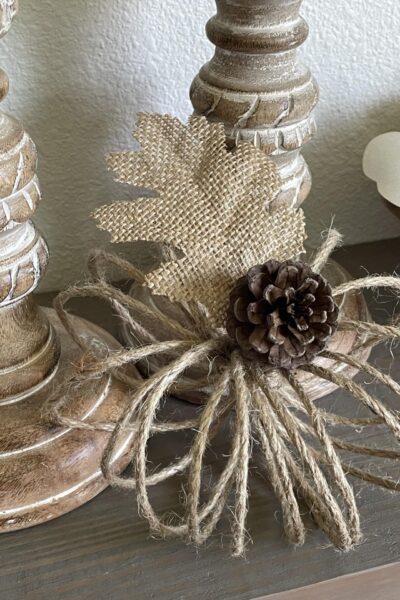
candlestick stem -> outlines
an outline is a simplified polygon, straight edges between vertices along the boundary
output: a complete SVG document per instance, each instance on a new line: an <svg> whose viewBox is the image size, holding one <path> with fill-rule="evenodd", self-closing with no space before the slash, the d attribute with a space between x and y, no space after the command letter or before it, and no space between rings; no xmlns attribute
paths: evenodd
<svg viewBox="0 0 400 600"><path fill-rule="evenodd" d="M276 162L282 179L282 189L277 201L294 207L300 205L308 195L311 185L310 171L301 153L302 148L316 132L313 110L318 100L318 85L308 70L298 60L297 49L307 38L308 26L299 13L302 0L216 0L217 14L208 22L206 30L209 39L215 46L215 53L211 60L203 66L192 85L190 95L196 114L206 115L210 120L222 121L225 126L228 142L233 145L237 139L252 141L256 138L262 149Z"/></svg>

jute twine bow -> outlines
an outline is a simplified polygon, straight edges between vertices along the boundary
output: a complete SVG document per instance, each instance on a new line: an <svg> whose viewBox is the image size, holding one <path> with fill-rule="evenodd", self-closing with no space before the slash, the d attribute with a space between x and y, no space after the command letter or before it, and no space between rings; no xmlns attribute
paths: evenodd
<svg viewBox="0 0 400 600"><path fill-rule="evenodd" d="M55 302L55 308L67 331L84 352L83 362L76 374L79 382L101 377L115 377L129 386L130 394L121 418L116 422L101 423L65 417L67 396L49 405L50 417L60 424L82 430L110 432L110 436L102 461L102 472L111 485L128 490L136 490L139 512L148 522L153 533L165 537L180 537L200 546L211 536L226 507L233 504L232 517L233 556L243 556L247 540L246 519L249 507L249 466L256 446L261 451L267 476L281 507L285 533L291 544L302 545L306 534L300 502L305 503L318 526L338 549L347 551L362 540L360 517L353 489L348 480L348 475L390 490L400 490L400 483L387 477L381 477L343 462L338 450L344 450L364 456L400 460L400 452L351 444L332 435L329 426L344 425L354 428L385 425L398 442L400 435L400 415L386 406L357 383L330 368L309 364L293 371L277 370L265 373L259 365L246 363L224 330L210 327L205 308L192 303L185 306L194 326L190 329L114 287L106 280L106 269L116 267L141 285L145 276L130 264L117 257L100 252L93 255L89 264L93 281L60 294ZM127 324L149 342L140 347L111 352L107 357L98 357L94 349L75 332L73 321L65 309L66 302L75 297L94 297L106 299L123 318L129 320L129 310L164 323L176 333L176 339L160 343L132 319ZM160 404L170 388L187 369L207 358L211 360L217 356L223 361L212 382L212 391L198 419L161 423L158 419ZM310 400L299 378L300 371L306 371L347 391L373 414L369 418L347 418L320 408ZM149 440L153 434L191 429L194 436L190 449L182 458L155 472L149 473L147 453ZM173 520L158 515L149 497L149 488L172 477L186 473L184 515ZM202 502L205 451L229 415L231 422L230 450L223 468L206 501ZM339 330L355 330L359 335L359 348L400 337L400 328L395 325L351 321L340 318ZM373 366L354 357L326 351L319 355L335 363L345 363L365 373L386 386L399 398L400 384ZM151 356L172 351L180 354L145 380L135 381L126 374L126 366ZM335 298L355 290L383 287L400 291L400 277L369 276L339 285L332 291ZM312 262L312 269L317 272L323 268L340 239L338 232L331 231ZM128 433L131 437L130 459L133 467L131 476L122 477L115 467L118 450Z"/></svg>

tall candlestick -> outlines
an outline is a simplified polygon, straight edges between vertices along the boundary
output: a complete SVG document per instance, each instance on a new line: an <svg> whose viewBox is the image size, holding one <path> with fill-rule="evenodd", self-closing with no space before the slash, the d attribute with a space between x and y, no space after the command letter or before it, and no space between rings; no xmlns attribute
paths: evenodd
<svg viewBox="0 0 400 600"><path fill-rule="evenodd" d="M56 517L83 504L106 487L100 468L100 461L108 438L103 433L77 431L48 422L43 412L44 405L50 396L55 402L61 393L69 393L70 418L118 419L124 404L126 389L112 379L90 382L86 387L75 390L71 388L55 394L74 363L79 364L81 351L65 332L53 311L38 307L32 295L45 271L49 257L47 245L30 220L41 198L41 193L36 172L37 155L35 145L20 123L12 117L0 112L0 424L0 533L31 526ZM106 349L119 347L113 338L98 328L83 320L76 319L75 324L81 337ZM17 3L12 0L0 0L0 36L7 32L16 13ZM4 98L8 90L8 80L6 74L0 71L0 98Z"/></svg>

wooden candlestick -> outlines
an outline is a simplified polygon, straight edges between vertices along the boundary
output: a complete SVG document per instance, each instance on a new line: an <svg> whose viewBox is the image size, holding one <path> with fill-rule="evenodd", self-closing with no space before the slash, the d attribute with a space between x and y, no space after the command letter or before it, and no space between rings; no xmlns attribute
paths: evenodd
<svg viewBox="0 0 400 600"><path fill-rule="evenodd" d="M39 309L32 296L46 268L49 256L46 244L30 220L41 198L39 183L36 174L36 149L31 139L17 120L0 112L0 424L0 532L28 527L53 518L73 509L87 501L107 486L100 472L100 461L108 436L97 432L84 432L66 429L47 422L43 415L43 405L55 392L74 364L79 361L81 351L72 341L61 326L53 310ZM69 416L107 420L116 418L120 415L126 396L126 390L111 379L90 382L84 389L70 389ZM83 320L76 319L75 323L80 336L105 349L119 347L113 338L100 329ZM0 36L7 32L17 11L17 3L13 0L0 0ZM6 74L0 71L0 98L4 98L8 90L8 80ZM125 448L121 448L121 458Z"/></svg>
<svg viewBox="0 0 400 600"><path fill-rule="evenodd" d="M201 70L192 85L190 95L196 113L224 123L228 140L232 144L239 138L252 142L257 135L261 147L277 164L283 184L278 201L294 207L300 205L309 193L311 185L310 171L300 152L304 144L310 140L316 129L312 112L318 100L318 86L308 70L298 62L297 49L307 38L308 26L299 14L302 0L216 0L217 14L208 22L206 30L209 39L216 47L214 56Z"/></svg>

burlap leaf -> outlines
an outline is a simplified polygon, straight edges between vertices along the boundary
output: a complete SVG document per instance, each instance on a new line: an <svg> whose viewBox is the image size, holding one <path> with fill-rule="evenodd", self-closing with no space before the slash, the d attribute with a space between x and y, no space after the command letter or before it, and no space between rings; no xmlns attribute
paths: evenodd
<svg viewBox="0 0 400 600"><path fill-rule="evenodd" d="M302 253L305 237L304 213L286 208L273 209L269 208L280 189L280 180L274 163L260 150L248 143L241 143L232 151L228 150L223 125L209 123L204 117L192 117L186 126L174 117L152 114L141 114L135 136L141 146L141 151L112 154L109 158L109 165L119 181L150 189L158 193L157 198L140 198L131 202L120 202L101 207L94 214L98 227L109 232L116 243L140 240L159 242L181 250L184 256L164 265L147 275L147 283L154 293L168 296L173 301L198 301L208 308L213 325L223 325L229 293L234 282L254 265L272 258L284 260Z"/></svg>

